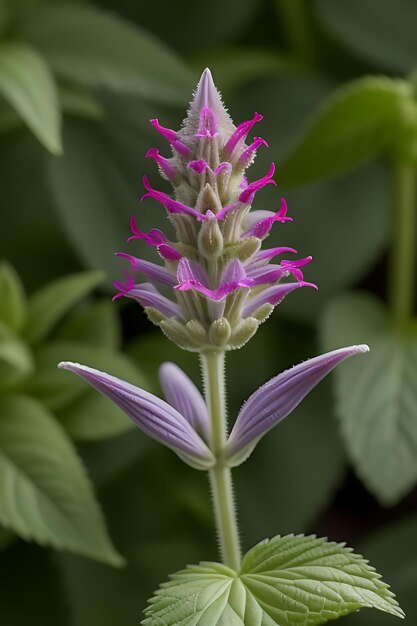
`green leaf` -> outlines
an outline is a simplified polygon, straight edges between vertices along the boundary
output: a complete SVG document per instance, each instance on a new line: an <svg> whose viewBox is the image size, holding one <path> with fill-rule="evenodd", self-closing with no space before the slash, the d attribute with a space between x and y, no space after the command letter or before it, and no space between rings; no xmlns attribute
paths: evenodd
<svg viewBox="0 0 417 626"><path fill-rule="evenodd" d="M92 94L85 90L66 85L64 86L59 86L58 97L63 114L81 117L97 121L101 121L104 117L105 113L100 103Z"/></svg>
<svg viewBox="0 0 417 626"><path fill-rule="evenodd" d="M97 302L89 303L73 313L69 318L65 319L54 334L54 338L63 341L74 341L80 343L86 343L116 351L120 345L121 339L121 330L115 304L106 300Z"/></svg>
<svg viewBox="0 0 417 626"><path fill-rule="evenodd" d="M15 332L20 331L24 323L26 315L26 298L23 285L17 273L12 266L6 262L0 263L0 321L6 324L9 328Z"/></svg>
<svg viewBox="0 0 417 626"><path fill-rule="evenodd" d="M8 336L4 336L0 338L0 387L13 385L25 378L33 371L33 359L29 350L25 344L16 337Z"/></svg>
<svg viewBox="0 0 417 626"><path fill-rule="evenodd" d="M115 566L121 564L122 560L110 542L101 513L94 497L89 481L74 449L61 428L44 407L34 400L23 395L0 399L0 494L0 522L6 527L12 529L24 539L33 540L43 545L51 545L59 549L66 549Z"/></svg>
<svg viewBox="0 0 417 626"><path fill-rule="evenodd" d="M395 590L397 598L403 609L410 624L417 622L417 606L415 596L415 592L417 584L417 543L415 539L417 535L417 516L413 514L381 528L361 542L361 549L372 561L377 568L384 572L384 577ZM346 626L392 626L393 619L388 616L382 615L359 613L346 620Z"/></svg>
<svg viewBox="0 0 417 626"><path fill-rule="evenodd" d="M373 158L386 151L395 140L398 129L402 109L411 97L410 87L405 81L395 80L383 77L366 77L353 82L341 88L318 110L291 153L283 163L280 182L286 186L303 184L315 180L332 176L349 170L363 162Z"/></svg>
<svg viewBox="0 0 417 626"><path fill-rule="evenodd" d="M414 0L399 0L395 2L381 2L381 0L351 0L347 2L343 0L318 0L316 7L318 17L324 27L354 54L369 63L375 64L385 71L388 70L396 72L407 73L415 70L417 62L417 43L415 35L415 25L417 21L417 6Z"/></svg>
<svg viewBox="0 0 417 626"><path fill-rule="evenodd" d="M374 608L398 617L405 617L388 587L367 561L342 544L327 541L313 536L289 535L264 541L254 547L244 557L239 575L223 565L212 563L202 563L174 574L157 592L145 612L146 618L142 623L147 626L176 626L180 623L185 626L204 625L259 626L266 624L273 626L307 624L311 626L322 624L362 608Z"/></svg>
<svg viewBox="0 0 417 626"><path fill-rule="evenodd" d="M60 134L60 115L56 87L53 77L47 65L41 56L36 51L25 45L16 43L5 43L0 46L0 92L13 107L43 145L54 154L60 154L62 150Z"/></svg>
<svg viewBox="0 0 417 626"><path fill-rule="evenodd" d="M42 53L55 73L64 79L93 87L104 87L127 93L134 93L157 101L185 103L189 91L193 85L193 76L174 53L149 33L115 15L91 6L73 6L66 4L58 5L51 3L23 21L19 29L19 35Z"/></svg>
<svg viewBox="0 0 417 626"><path fill-rule="evenodd" d="M388 312L380 301L370 295L357 293L344 295L330 303L323 320L322 327L323 348L327 350L354 343L369 343L371 350L362 364L345 363L335 374L337 409L346 446L359 476L383 505L394 505L417 483L417 387L415 383L417 376L417 334L413 328L403 334L392 327Z"/></svg>
<svg viewBox="0 0 417 626"><path fill-rule="evenodd" d="M35 353L36 372L25 382L24 391L40 400L49 409L57 412L65 427L74 438L85 440L97 439L126 431L132 427L130 420L107 399L96 399L100 397L96 391L90 389L83 380L71 373L57 368L59 361L70 361L83 363L116 376L142 388L149 389L149 383L146 378L130 359L114 351L92 345L72 342L56 341L40 348Z"/></svg>
<svg viewBox="0 0 417 626"><path fill-rule="evenodd" d="M100 272L84 272L82 273L69 275L54 281L37 291L29 300L28 313L28 322L24 331L24 335L29 342L33 344L40 343L47 336L62 317L75 305L99 285L103 282L103 274Z"/></svg>

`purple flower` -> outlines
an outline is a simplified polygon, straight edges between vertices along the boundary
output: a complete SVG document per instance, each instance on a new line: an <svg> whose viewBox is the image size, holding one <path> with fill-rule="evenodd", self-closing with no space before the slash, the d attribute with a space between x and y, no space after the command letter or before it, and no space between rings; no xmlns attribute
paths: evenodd
<svg viewBox="0 0 417 626"><path fill-rule="evenodd" d="M166 335L182 347L192 350L207 350L220 345L211 343L211 327L216 328L221 318L232 332L224 334L225 342L221 347L226 350L240 345L241 329L248 328L248 339L264 318L264 304L272 308L294 290L315 285L305 280L301 269L311 258L271 262L274 257L296 251L283 246L277 249L261 251L259 247L274 226L291 220L285 200L281 198L278 211L251 211L254 196L267 185L275 185L275 164L271 164L268 172L258 180L251 181L246 178L246 170L252 163L260 146L269 147L262 137L247 139L254 126L262 120L262 115L255 113L252 118L235 126L223 104L208 68L202 75L182 126L178 131L164 127L157 119L150 120L152 125L167 141L172 154L165 156L156 148L150 148L145 156L154 160L162 177L172 185L172 195L156 189L146 176L142 179L146 190L142 200L151 198L163 206L176 233L173 242L159 229L142 232L133 217L131 221L132 234L128 241L139 240L155 248L160 257L160 263L144 262L137 253L119 253L148 283L142 283L129 276L125 282L117 282L117 297L126 296L137 300L145 309L151 320L162 328ZM198 340L190 335L190 327L203 328Z"/></svg>
<svg viewBox="0 0 417 626"><path fill-rule="evenodd" d="M225 458L230 465L237 465L244 461L251 452L258 441L272 428L290 414L313 388L340 363L351 356L369 351L369 347L365 345L357 345L333 351L308 360L287 370L270 380L255 391L243 405L227 442L225 452Z"/></svg>
<svg viewBox="0 0 417 626"><path fill-rule="evenodd" d="M77 363L61 362L59 367L76 373L98 391L109 398L125 413L131 418L136 425L148 435L173 450L190 465L199 469L207 469L214 464L214 457L203 439L197 432L197 428L207 434L209 429L207 411L201 396L191 381L177 366L167 363L162 366L160 374L162 386L170 404L150 393L108 374Z"/></svg>

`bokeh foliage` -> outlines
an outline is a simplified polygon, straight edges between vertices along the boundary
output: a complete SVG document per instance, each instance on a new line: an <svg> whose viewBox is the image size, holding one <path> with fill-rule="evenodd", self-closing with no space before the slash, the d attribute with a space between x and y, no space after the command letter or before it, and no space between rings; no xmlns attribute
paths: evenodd
<svg viewBox="0 0 417 626"><path fill-rule="evenodd" d="M400 329L392 320L389 268L397 214L397 195L392 183L392 156L415 154L415 89L417 4L412 0L212 0L208 17L200 4L190 0L142 2L127 0L1 0L0 5L0 175L2 194L0 256L9 262L1 266L0 285L0 622L10 625L112 626L137 624L145 601L159 582L188 563L217 557L206 477L184 467L172 454L145 440L115 408L54 365L60 360L78 360L157 390L157 368L163 359L178 362L198 383L199 373L195 357L178 349L149 327L137 306L110 304L111 281L123 271L113 252L125 247L130 215L136 214L144 231L166 219L155 204L138 205L141 174L154 175L153 165L143 157L149 145L161 146L147 120L158 116L166 126L177 127L200 71L208 64L235 120L245 119L258 109L265 117L261 132L272 148L259 156L253 175L263 172L273 158L278 164L277 178L295 221L275 229L270 240L273 245L290 245L315 258L307 277L320 285L320 293L295 293L246 348L228 358L230 416L257 386L282 369L323 350L365 341L371 344L367 373L353 362L343 365L332 384L324 384L260 446L251 463L235 471L245 549L266 536L290 532L313 532L355 544L393 586L411 624L417 618L415 587L417 566L416 527L417 423L416 328L413 315ZM59 479L81 514L71 531L47 523L56 513L36 517L33 507L52 506L44 492L60 490ZM87 472L101 501L112 540L128 564L123 570L22 542L18 536L107 561L115 558ZM346 623L378 626L393 623L394 618L366 612L346 618ZM256 208L275 208L277 193L268 188L259 197ZM39 459L54 466L44 472L35 468ZM21 470L34 481L18 487ZM137 254L151 259L152 251L136 247Z"/></svg>

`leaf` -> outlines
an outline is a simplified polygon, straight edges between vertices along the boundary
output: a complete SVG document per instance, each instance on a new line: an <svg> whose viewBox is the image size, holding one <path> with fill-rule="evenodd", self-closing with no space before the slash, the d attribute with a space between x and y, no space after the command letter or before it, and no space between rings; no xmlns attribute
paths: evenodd
<svg viewBox="0 0 417 626"><path fill-rule="evenodd" d="M0 387L14 385L32 373L33 369L33 359L31 354L26 345L16 337L10 336L4 336L0 338Z"/></svg>
<svg viewBox="0 0 417 626"><path fill-rule="evenodd" d="M417 616L417 606L415 600L415 591L417 583L417 544L415 540L417 533L417 518L414 514L382 527L364 540L361 544L361 548L377 567L382 569L387 580L395 589L398 600L403 608L410 623L415 623ZM359 613L350 619L346 620L346 626L352 624L367 626L392 626L392 620L389 616Z"/></svg>
<svg viewBox="0 0 417 626"><path fill-rule="evenodd" d="M417 63L417 43L415 35L415 26L417 19L417 7L414 0L399 0L395 2L382 2L378 0L351 0L347 3L343 0L318 0L316 7L317 16L326 30L334 36L352 52L360 58L379 67L385 71L390 70L394 72L408 73L414 71Z"/></svg>
<svg viewBox="0 0 417 626"><path fill-rule="evenodd" d="M284 195L288 202L289 214L294 221L273 229L268 239L268 246L288 245L297 249L300 255L313 255L313 262L305 270L306 279L319 284L319 293L300 289L281 304L273 320L283 316L311 321L319 318L328 298L342 289L357 282L372 268L384 251L390 237L390 192L385 168L379 163L365 164L345 176L299 188L278 190L271 186L263 189L255 200L254 208L274 210L279 201L279 195ZM305 125L313 110L317 109L331 91L332 85L318 78L286 76L279 79L255 82L238 91L232 100L230 109L237 120L244 119L245 111L259 110L264 116L259 131L272 147L268 150L260 151L254 165L250 169L249 181L263 176L272 159L281 164L296 139L299 128ZM285 175L285 165L279 167L276 179L281 187L281 175Z"/></svg>
<svg viewBox="0 0 417 626"><path fill-rule="evenodd" d="M56 548L69 550L111 565L119 566L123 561L110 542L100 511L96 502L88 479L75 451L63 431L46 409L33 399L22 395L0 399L0 491L2 495L0 502L0 522L6 527L12 529L24 539L33 540L43 545L51 545Z"/></svg>
<svg viewBox="0 0 417 626"><path fill-rule="evenodd" d="M6 324L9 328L15 332L20 331L24 323L26 315L26 298L23 285L17 273L12 266L6 262L0 263L0 321Z"/></svg>
<svg viewBox="0 0 417 626"><path fill-rule="evenodd" d="M389 314L381 302L367 294L354 293L342 296L330 303L322 323L322 346L333 347L343 345L352 338L369 343L371 350L361 364L348 364L335 375L337 412L340 419L343 436L350 456L357 472L366 485L382 504L392 505L399 501L417 483L417 387L415 382L417 377L417 335L414 328L402 333L391 326Z"/></svg>
<svg viewBox="0 0 417 626"><path fill-rule="evenodd" d="M254 547L244 556L239 574L222 565L215 563L204 563L176 573L155 594L145 612L146 617L142 624L149 626L175 626L180 623L186 626L193 626L197 624L243 626L308 624L312 626L346 615L361 608L374 608L399 617L405 617L388 587L367 561L343 545L310 536L288 535L264 541Z"/></svg>
<svg viewBox="0 0 417 626"><path fill-rule="evenodd" d="M149 33L111 13L91 6L73 6L66 4L58 5L50 3L22 22L18 30L19 36L39 50L48 62L55 73L65 80L93 87L103 87L127 93L135 93L143 97L170 103L176 102L185 103L188 90L192 89L193 75L173 52Z"/></svg>
<svg viewBox="0 0 417 626"><path fill-rule="evenodd" d="M29 342L33 344L40 343L67 312L94 289L103 282L103 274L100 272L84 272L82 273L69 275L54 281L39 290L30 298L28 308L28 322L23 334Z"/></svg>
<svg viewBox="0 0 417 626"><path fill-rule="evenodd" d="M58 411L68 409L67 418L67 425L71 422L73 429L77 421L76 406L73 413L70 405L87 393L94 393L82 380L70 373L57 368L59 361L67 360L82 363L117 376L145 389L149 389L149 384L146 378L130 359L114 351L84 343L60 341L55 341L37 349L35 353L35 371L33 375L24 385L25 392L39 399L49 410ZM118 413L123 424L130 421L122 413ZM91 416L91 420L95 418L99 421L101 415ZM79 422L83 424L83 417ZM87 427L84 423L83 430Z"/></svg>
<svg viewBox="0 0 417 626"><path fill-rule="evenodd" d="M373 158L386 151L394 141L398 132L400 118L402 109L411 98L410 88L405 81L395 80L384 77L365 77L357 80L338 90L317 112L291 152L282 165L280 181L285 186L298 185L347 171L363 162Z"/></svg>
<svg viewBox="0 0 417 626"><path fill-rule="evenodd" d="M55 338L61 341L74 341L80 343L89 343L95 346L106 348L112 350L116 350L120 346L121 336L121 330L118 317L116 311L117 307L111 302L103 299L102 301L90 303L76 311L60 325L54 335Z"/></svg>
<svg viewBox="0 0 417 626"><path fill-rule="evenodd" d="M62 150L60 134L60 115L56 87L53 77L47 65L40 54L30 47L19 43L3 43L0 47L0 92L8 101L43 145L54 154L60 154Z"/></svg>

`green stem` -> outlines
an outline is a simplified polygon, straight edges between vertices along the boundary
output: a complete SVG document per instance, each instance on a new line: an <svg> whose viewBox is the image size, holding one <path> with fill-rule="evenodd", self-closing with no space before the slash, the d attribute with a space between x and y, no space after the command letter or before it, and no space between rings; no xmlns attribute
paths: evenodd
<svg viewBox="0 0 417 626"><path fill-rule="evenodd" d="M209 471L209 475L212 492L215 518L220 546L221 556L223 563L236 571L240 569L241 556L238 527L233 495L233 488L231 472L230 468L222 464L221 457L222 451L226 441L227 433L227 424L224 377L224 352L209 352L201 355L201 359L206 399L212 426L211 448L218 461L216 465Z"/></svg>
<svg viewBox="0 0 417 626"><path fill-rule="evenodd" d="M393 216L393 245L391 254L390 273L390 300L391 310L397 323L401 325L409 320L413 313L414 302L415 268L416 205L416 177L415 164L400 161L393 165L393 182L395 210Z"/></svg>
<svg viewBox="0 0 417 626"><path fill-rule="evenodd" d="M312 27L312 22L311 9L305 0L275 0L276 8L282 23L282 27L289 46L294 56L308 66L313 66L316 60L317 52L315 44L315 36Z"/></svg>

